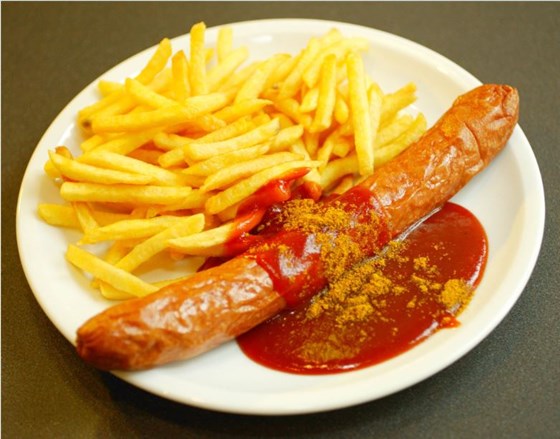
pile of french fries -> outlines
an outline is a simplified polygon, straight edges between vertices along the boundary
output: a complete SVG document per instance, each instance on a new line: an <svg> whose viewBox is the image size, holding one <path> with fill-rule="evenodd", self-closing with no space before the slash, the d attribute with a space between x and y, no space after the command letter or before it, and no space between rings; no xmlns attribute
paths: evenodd
<svg viewBox="0 0 560 439"><path fill-rule="evenodd" d="M232 27L220 27L215 47L207 47L205 23L197 23L190 29L190 47L173 52L170 40L164 38L139 74L120 83L101 80L98 85L101 99L78 112L78 122L84 134L80 154L74 157L67 147L60 146L50 151L45 171L59 187L64 204L40 204L40 217L51 225L76 228L84 232L81 241L68 247L67 260L91 276L93 285L108 299L122 299L149 294L175 279L153 284L141 279L138 269L164 252L176 259L221 255L228 240L242 232L235 220L240 205L266 185L302 169L309 171L294 182L296 186L308 182L325 194L344 192L402 151L425 131L426 121L422 114L414 116L403 112L415 99L415 85L409 84L388 94L365 72L362 53L368 49L368 41L358 37L345 37L336 29L313 39L297 54L275 54L267 59L249 62L249 47L234 47ZM99 256L83 247L105 243L104 254ZM256 219L244 223L254 227Z"/></svg>

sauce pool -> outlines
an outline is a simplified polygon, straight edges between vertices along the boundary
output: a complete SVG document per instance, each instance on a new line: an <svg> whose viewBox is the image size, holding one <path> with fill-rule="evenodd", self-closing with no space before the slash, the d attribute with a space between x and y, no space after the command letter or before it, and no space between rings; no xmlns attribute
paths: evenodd
<svg viewBox="0 0 560 439"><path fill-rule="evenodd" d="M487 237L479 221L466 209L453 203L446 203L441 209L416 227L401 241L390 244L384 254L356 266L337 283L304 305L283 312L238 338L238 344L248 357L265 366L281 371L303 374L328 374L358 369L382 362L410 349L441 328L458 326L456 317L468 303L484 271L487 257Z"/></svg>

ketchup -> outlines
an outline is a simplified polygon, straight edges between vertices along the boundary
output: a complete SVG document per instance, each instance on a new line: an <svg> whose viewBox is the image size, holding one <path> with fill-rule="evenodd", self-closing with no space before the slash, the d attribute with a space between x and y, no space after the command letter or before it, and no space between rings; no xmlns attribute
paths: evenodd
<svg viewBox="0 0 560 439"><path fill-rule="evenodd" d="M410 349L441 328L458 326L456 317L468 302L483 273L487 257L487 239L481 224L466 208L447 202L441 209L411 231L396 247L391 256L383 255L361 264L361 268L372 270L373 274L367 282L354 288L354 293L344 298L340 305L318 306L324 298L320 294L305 304L286 310L238 338L238 343L244 353L258 363L277 370L302 374L326 374L358 369L382 362ZM468 295L447 294L448 288L459 285L467 289ZM305 248L305 241L296 233L293 248ZM365 264L373 264L375 270L368 268ZM325 298L330 292L324 291Z"/></svg>

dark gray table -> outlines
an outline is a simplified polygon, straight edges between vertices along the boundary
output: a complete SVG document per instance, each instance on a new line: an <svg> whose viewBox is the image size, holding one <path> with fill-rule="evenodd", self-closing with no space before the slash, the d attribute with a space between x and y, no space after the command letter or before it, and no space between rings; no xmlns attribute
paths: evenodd
<svg viewBox="0 0 560 439"><path fill-rule="evenodd" d="M543 438L560 437L560 278L558 266L560 201L559 100L560 7L558 3L349 3L327 2L301 3L14 3L2 2L2 218L2 428L5 438L214 437L486 437ZM254 417L215 413L170 402L137 389L108 374L101 373L83 364L38 306L24 276L18 257L15 235L15 210L19 186L29 157L46 128L73 96L107 69L166 36L173 37L187 32L194 22L204 20L208 26L253 19L282 17L318 18L351 22L391 32L421 43L457 62L484 82L507 82L519 87L522 98L521 125L533 147L543 176L547 203L547 221L543 247L535 270L519 302L498 328L467 356L437 375L409 389L377 401L328 413L288 417Z"/></svg>

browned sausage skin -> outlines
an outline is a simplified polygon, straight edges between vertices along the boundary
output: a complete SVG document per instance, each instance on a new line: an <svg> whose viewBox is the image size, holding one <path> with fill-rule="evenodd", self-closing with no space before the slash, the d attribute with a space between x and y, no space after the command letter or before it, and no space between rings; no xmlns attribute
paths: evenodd
<svg viewBox="0 0 560 439"><path fill-rule="evenodd" d="M179 359L195 356L216 346L250 329L285 307L285 300L274 291L270 277L255 261L239 258L235 258L221 266L213 268L157 292L157 296L152 295L139 299L127 301L110 308L86 322L78 331L77 349L81 357L101 369L109 370L114 369L133 370L155 366Z"/></svg>
<svg viewBox="0 0 560 439"><path fill-rule="evenodd" d="M278 274L256 257L254 251L235 258L217 267L197 274L182 282L171 285L149 296L124 302L110 308L86 322L78 331L77 348L79 355L86 361L101 369L142 369L195 356L239 335L277 313L286 306L286 299L279 292ZM382 232L376 237L378 245L364 246L370 253L448 200L489 163L505 145L518 120L518 95L514 88L502 85L484 85L458 98L454 104L422 138L394 160L376 171L374 175L339 199L352 205L356 193L368 192L372 206L363 207L379 214ZM307 276L312 280L302 286L311 290L306 293L307 297L326 286L327 280L321 266L315 268L316 276ZM358 243L365 238L359 234L353 237ZM356 262L349 257L344 266ZM320 265L324 262L318 258L314 263Z"/></svg>

